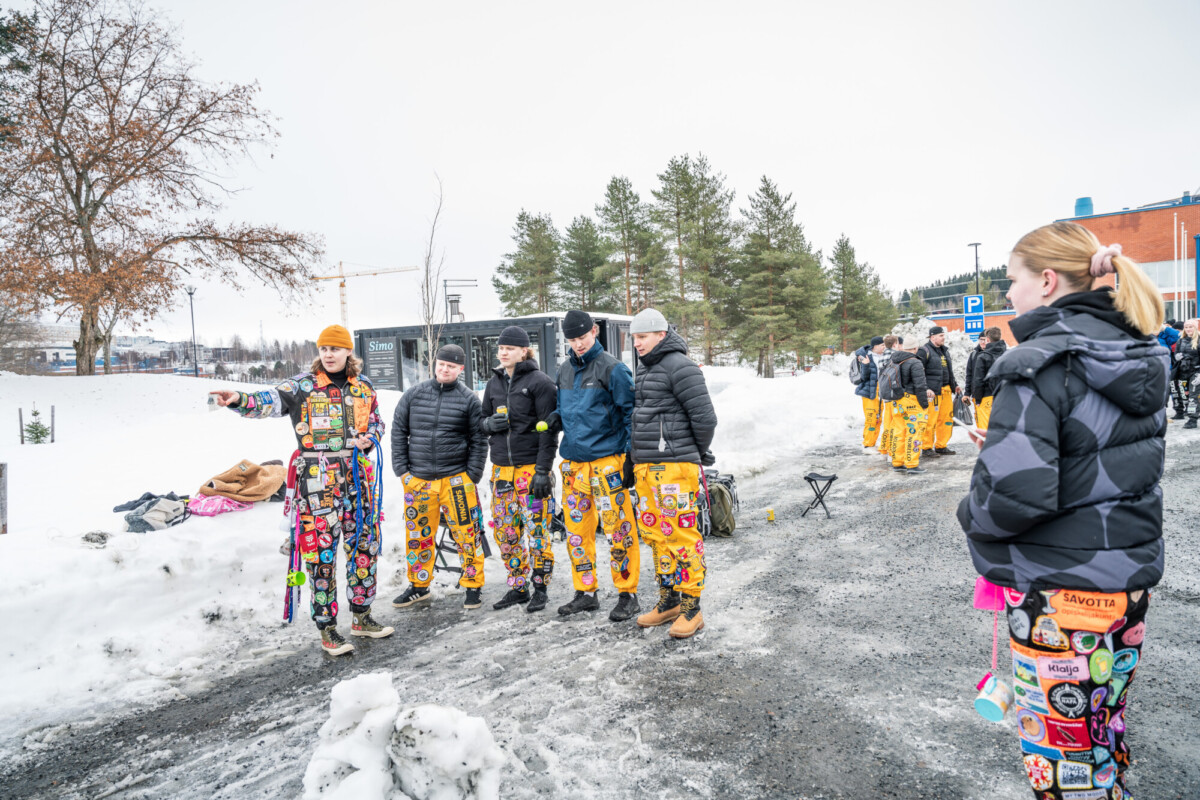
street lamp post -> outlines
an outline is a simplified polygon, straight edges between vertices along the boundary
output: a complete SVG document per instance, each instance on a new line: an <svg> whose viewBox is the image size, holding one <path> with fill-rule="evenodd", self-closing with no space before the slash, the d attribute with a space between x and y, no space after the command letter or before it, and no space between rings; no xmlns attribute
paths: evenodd
<svg viewBox="0 0 1200 800"><path fill-rule="evenodd" d="M191 313L193 353L194 377L198 377L198 361L194 317L194 295L197 289L194 285L186 285L185 290L189 296L189 304Z"/></svg>
<svg viewBox="0 0 1200 800"><path fill-rule="evenodd" d="M981 243L971 243L967 246L973 247L975 251L976 290L976 294L980 294L980 273L978 252L978 248Z"/></svg>

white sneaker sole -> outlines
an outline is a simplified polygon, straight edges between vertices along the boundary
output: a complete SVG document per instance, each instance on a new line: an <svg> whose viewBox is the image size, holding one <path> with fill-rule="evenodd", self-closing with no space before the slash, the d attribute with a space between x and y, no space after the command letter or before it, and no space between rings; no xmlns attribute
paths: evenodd
<svg viewBox="0 0 1200 800"><path fill-rule="evenodd" d="M332 656L336 656L352 652L354 649L353 645L347 643L339 647L331 649L327 648L322 645L322 648L324 652Z"/></svg>
<svg viewBox="0 0 1200 800"><path fill-rule="evenodd" d="M386 638L394 633L394 628L389 626L388 626L377 632L361 630L356 630L352 628L350 632L352 636L374 638Z"/></svg>
<svg viewBox="0 0 1200 800"><path fill-rule="evenodd" d="M392 605L395 608L405 608L416 604L420 602L429 601L432 593L428 592L404 603L399 603L393 602Z"/></svg>

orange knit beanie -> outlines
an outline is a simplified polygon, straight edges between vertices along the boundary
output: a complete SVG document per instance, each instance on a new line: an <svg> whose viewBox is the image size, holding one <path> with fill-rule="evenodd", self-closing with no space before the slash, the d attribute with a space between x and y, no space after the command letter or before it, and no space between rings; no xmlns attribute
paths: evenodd
<svg viewBox="0 0 1200 800"><path fill-rule="evenodd" d="M331 325L322 331L317 340L317 347L325 346L338 347L353 350L353 341L349 332L343 326L337 325Z"/></svg>

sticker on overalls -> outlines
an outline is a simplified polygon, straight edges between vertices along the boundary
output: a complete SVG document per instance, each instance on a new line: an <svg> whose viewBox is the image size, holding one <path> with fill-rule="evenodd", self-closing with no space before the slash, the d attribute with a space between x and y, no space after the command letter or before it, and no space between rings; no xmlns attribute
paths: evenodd
<svg viewBox="0 0 1200 800"><path fill-rule="evenodd" d="M1085 789L1092 788L1092 769L1091 765L1073 761L1065 760L1057 762L1059 788L1066 789Z"/></svg>
<svg viewBox="0 0 1200 800"><path fill-rule="evenodd" d="M461 478L459 478L459 485L452 485L451 495L454 507L454 511L457 522L461 525L466 525L470 523L471 519L467 496L465 488L461 484Z"/></svg>

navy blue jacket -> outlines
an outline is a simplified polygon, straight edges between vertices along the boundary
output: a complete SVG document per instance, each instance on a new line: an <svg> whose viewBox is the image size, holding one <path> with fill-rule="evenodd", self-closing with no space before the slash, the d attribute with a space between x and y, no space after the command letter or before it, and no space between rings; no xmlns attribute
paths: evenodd
<svg viewBox="0 0 1200 800"><path fill-rule="evenodd" d="M606 351L598 341L581 359L573 352L559 365L557 379L557 409L563 431L559 452L563 458L578 462L588 462L609 456L628 452L633 411L635 402L633 376L628 366Z"/></svg>
<svg viewBox="0 0 1200 800"><path fill-rule="evenodd" d="M856 359L861 356L869 359L867 364L859 364L861 377L861 381L856 387L854 393L861 397L872 399L876 398L879 373L875 360L871 357L870 346L865 346L855 351L853 355Z"/></svg>

